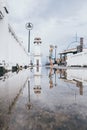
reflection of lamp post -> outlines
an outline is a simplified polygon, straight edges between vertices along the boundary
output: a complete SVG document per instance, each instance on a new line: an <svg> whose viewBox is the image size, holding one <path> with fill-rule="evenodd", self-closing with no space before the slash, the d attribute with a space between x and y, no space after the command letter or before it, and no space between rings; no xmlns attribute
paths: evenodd
<svg viewBox="0 0 87 130"><path fill-rule="evenodd" d="M27 23L26 25L26 29L29 30L28 41L28 52L30 52L30 30L32 30L33 26L33 24L31 23Z"/></svg>
<svg viewBox="0 0 87 130"><path fill-rule="evenodd" d="M28 81L28 101L27 106L28 110L30 110L32 106L30 102L30 81Z"/></svg>

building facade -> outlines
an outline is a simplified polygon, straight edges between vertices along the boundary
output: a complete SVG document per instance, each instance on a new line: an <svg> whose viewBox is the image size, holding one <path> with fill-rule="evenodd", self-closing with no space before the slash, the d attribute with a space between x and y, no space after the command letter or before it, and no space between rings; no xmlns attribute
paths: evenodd
<svg viewBox="0 0 87 130"><path fill-rule="evenodd" d="M41 60L42 55L41 52L41 45L42 41L41 43L41 38L35 38L34 41L34 66L41 66L42 65Z"/></svg>
<svg viewBox="0 0 87 130"><path fill-rule="evenodd" d="M20 66L24 67L26 64L28 67L29 61L29 56L27 52L23 46L22 47L22 43L16 35L12 27L10 26L12 25L9 25L8 17L9 13L7 5L5 1L4 0L0 0L0 67L4 67L7 70L12 70L12 68L18 65L20 68Z"/></svg>

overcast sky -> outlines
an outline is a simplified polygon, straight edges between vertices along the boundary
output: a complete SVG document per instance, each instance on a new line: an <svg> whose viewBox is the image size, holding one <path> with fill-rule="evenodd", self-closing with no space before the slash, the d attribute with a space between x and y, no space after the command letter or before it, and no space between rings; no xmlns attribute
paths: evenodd
<svg viewBox="0 0 87 130"><path fill-rule="evenodd" d="M43 50L43 55L46 55L47 57L49 50L49 46L50 44L57 45L58 47L58 52L59 52L64 49L66 49L69 44L73 41L75 40L75 36L77 32L78 37L84 37L86 41L87 39L87 0L8 0L9 10L9 21L11 25L12 25L19 38L23 41L24 41L23 45L27 48L28 31L26 30L25 25L27 22L31 22L33 24L33 28L31 32L31 44L33 44L34 38L37 37L41 37L42 41L42 46L43 48L44 46L45 54ZM33 49L33 47L31 47L31 52Z"/></svg>

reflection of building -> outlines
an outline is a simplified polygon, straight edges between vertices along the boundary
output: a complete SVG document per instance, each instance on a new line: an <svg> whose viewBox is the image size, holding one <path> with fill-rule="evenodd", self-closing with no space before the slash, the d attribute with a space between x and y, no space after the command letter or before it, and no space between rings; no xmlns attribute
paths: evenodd
<svg viewBox="0 0 87 130"><path fill-rule="evenodd" d="M67 78L67 74L65 70L61 69L59 71L61 80L62 79L66 79Z"/></svg>
<svg viewBox="0 0 87 130"><path fill-rule="evenodd" d="M57 86L56 79L56 77L57 69L54 69L50 68L49 75L49 87L52 88L55 86Z"/></svg>
<svg viewBox="0 0 87 130"><path fill-rule="evenodd" d="M41 92L41 67L35 67L34 70L34 77L35 81L34 88L34 93L36 94L40 94Z"/></svg>
<svg viewBox="0 0 87 130"><path fill-rule="evenodd" d="M53 73L52 75L53 70L54 69L50 68L49 77L49 87L52 88L53 88L53 76L52 78Z"/></svg>
<svg viewBox="0 0 87 130"><path fill-rule="evenodd" d="M83 86L87 85L87 71L83 69L77 69L79 70L75 69L67 69L67 79L71 80L75 82L77 87L79 87L80 95L83 95Z"/></svg>
<svg viewBox="0 0 87 130"><path fill-rule="evenodd" d="M79 81L74 79L75 83L76 81L76 86L80 88L79 89L80 95L83 95L83 83Z"/></svg>
<svg viewBox="0 0 87 130"><path fill-rule="evenodd" d="M87 70L85 69L77 69L79 70L75 69L68 69L66 70L61 70L60 73L60 78L63 79L64 79L64 81L75 84L77 88L78 86L80 94L81 95L83 95L83 87L86 86L87 86ZM65 71L65 72L64 73L64 71Z"/></svg>
<svg viewBox="0 0 87 130"><path fill-rule="evenodd" d="M87 69L68 69L66 70L67 74L67 79L74 80L74 79L78 81L83 83L84 87L85 86L87 85Z"/></svg>
<svg viewBox="0 0 87 130"><path fill-rule="evenodd" d="M7 125L9 124L9 120L10 116L9 115L12 111L16 104L19 98L22 93L24 88L26 85L27 81L29 77L29 71L25 70L23 71L18 72L20 73L12 73L10 72L5 74L5 77L2 77L1 81L0 79L0 128L1 128L0 130L2 129L6 129L8 128Z"/></svg>
<svg viewBox="0 0 87 130"><path fill-rule="evenodd" d="M35 38L34 41L35 46L33 47L35 47L34 58L34 65L37 66L41 66L41 48L40 50L41 46L42 41L41 43L41 38Z"/></svg>

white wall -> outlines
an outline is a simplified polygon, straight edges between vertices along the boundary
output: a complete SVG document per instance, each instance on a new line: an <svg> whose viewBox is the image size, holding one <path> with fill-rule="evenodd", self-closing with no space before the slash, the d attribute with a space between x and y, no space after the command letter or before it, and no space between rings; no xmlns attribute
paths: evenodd
<svg viewBox="0 0 87 130"><path fill-rule="evenodd" d="M5 81L1 80L0 81L0 100L1 98L0 102L1 100L0 104L0 108L3 109L3 106L7 106L5 107L4 108L5 111L4 112L8 111L9 106L13 103L15 99L20 92L20 90L24 87L25 87L26 84L28 79L29 79L29 72L26 70L22 70L24 71L20 71L17 75L17 73L6 73L4 76L8 78L5 78Z"/></svg>
<svg viewBox="0 0 87 130"><path fill-rule="evenodd" d="M85 69L68 69L66 70L67 74L67 79L69 80L73 80L74 79L78 81L83 82L84 85L87 85L87 70Z"/></svg>
<svg viewBox="0 0 87 130"><path fill-rule="evenodd" d="M3 13L4 17L4 18L0 20L0 61L4 61L3 60L7 61L8 57L8 29L7 16L3 7L2 8L2 4L1 3L0 11Z"/></svg>
<svg viewBox="0 0 87 130"><path fill-rule="evenodd" d="M0 63L4 63L2 62L5 61L7 67L11 66L15 66L17 64L20 66L29 65L30 58L28 54L25 50L20 41L18 40L18 43L17 40L14 38L17 38L18 39L14 32L11 27L12 26L8 25L8 14L6 13L4 8L2 7L4 6L3 2L0 1L0 11L3 13L4 17L4 18L0 20ZM9 33L9 29L10 27L10 31Z"/></svg>
<svg viewBox="0 0 87 130"><path fill-rule="evenodd" d="M27 52L26 52L24 48L21 44L22 43L18 42L12 37L14 37L10 32L9 39L9 54L8 59L9 57L9 63L11 63L15 65L15 64L19 64L21 66L22 64L22 66L30 64L29 63L29 56Z"/></svg>
<svg viewBox="0 0 87 130"><path fill-rule="evenodd" d="M67 66L73 66L71 65L76 66L80 66L78 65L83 66L85 66L86 65L87 67L87 50L84 51L70 56L67 56Z"/></svg>
<svg viewBox="0 0 87 130"><path fill-rule="evenodd" d="M41 45L39 44L35 44L34 49L34 65L37 65L37 60L39 60L39 66L41 66Z"/></svg>

